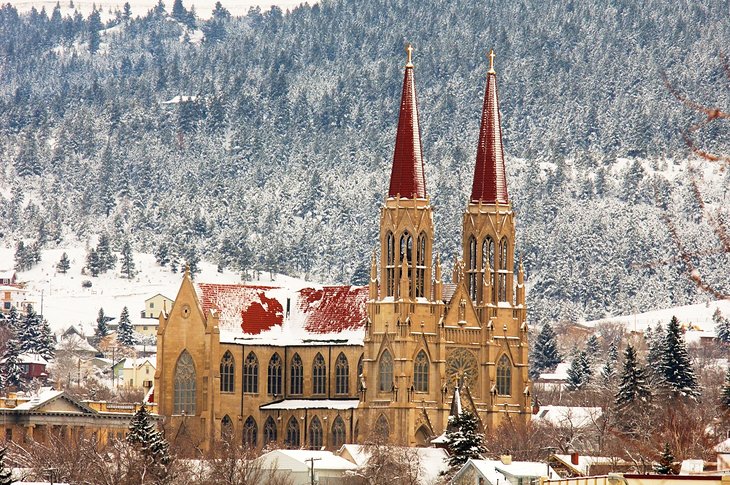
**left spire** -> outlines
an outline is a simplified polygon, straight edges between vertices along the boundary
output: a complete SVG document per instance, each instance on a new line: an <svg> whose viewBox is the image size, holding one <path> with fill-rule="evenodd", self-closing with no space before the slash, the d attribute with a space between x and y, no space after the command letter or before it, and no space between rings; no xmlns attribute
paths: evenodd
<svg viewBox="0 0 730 485"><path fill-rule="evenodd" d="M412 58L413 47L409 43L406 48L408 59L405 70L401 101L399 118L389 190L389 197L418 198L426 198L426 191L425 176L416 96Z"/></svg>

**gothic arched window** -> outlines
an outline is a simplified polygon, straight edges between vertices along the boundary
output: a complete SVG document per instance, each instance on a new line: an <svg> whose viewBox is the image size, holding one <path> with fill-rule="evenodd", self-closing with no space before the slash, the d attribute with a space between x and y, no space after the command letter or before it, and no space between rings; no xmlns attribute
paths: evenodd
<svg viewBox="0 0 730 485"><path fill-rule="evenodd" d="M406 275L409 282L409 290L408 295L400 295L401 298L410 296L410 290L412 277L413 261L413 237L405 230L400 239L400 265L399 267L402 271L402 265L405 260L407 271ZM400 275L399 279L404 276Z"/></svg>
<svg viewBox="0 0 730 485"><path fill-rule="evenodd" d="M298 353L295 353L292 359L290 367L290 394L294 395L298 395L302 394L303 388L303 366L302 361Z"/></svg>
<svg viewBox="0 0 730 485"><path fill-rule="evenodd" d="M364 354L361 354L361 355L358 360L357 367L357 388L360 392L363 388L362 384L363 368L363 362Z"/></svg>
<svg viewBox="0 0 730 485"><path fill-rule="evenodd" d="M296 449L300 447L300 427L298 421L293 415L289 420L287 425L286 434L286 439L285 444L287 448L292 449Z"/></svg>
<svg viewBox="0 0 730 485"><path fill-rule="evenodd" d="M379 367L379 390L382 392L390 392L393 388L393 360L391 355L388 350L385 350L380 358Z"/></svg>
<svg viewBox="0 0 730 485"><path fill-rule="evenodd" d="M221 440L224 442L230 442L233 436L234 431L233 430L233 424L231 418L226 414L221 421Z"/></svg>
<svg viewBox="0 0 730 485"><path fill-rule="evenodd" d="M346 356L341 352L336 360L335 369L335 393L340 395L349 393L349 365Z"/></svg>
<svg viewBox="0 0 730 485"><path fill-rule="evenodd" d="M230 351L226 351L220 363L220 391L224 393L230 393L234 392L234 373L235 364L233 356Z"/></svg>
<svg viewBox="0 0 730 485"><path fill-rule="evenodd" d="M500 260L499 283L499 301L507 301L507 283L508 261L508 241L506 237L501 239L500 248Z"/></svg>
<svg viewBox="0 0 730 485"><path fill-rule="evenodd" d="M416 267L416 280L415 297L425 297L426 254L426 234L422 231L418 237L417 244Z"/></svg>
<svg viewBox="0 0 730 485"><path fill-rule="evenodd" d="M318 450L322 448L323 442L323 432L321 423L318 417L315 416L310 422L309 431L309 449L314 450Z"/></svg>
<svg viewBox="0 0 730 485"><path fill-rule="evenodd" d="M417 355L414 364L414 388L416 392L428 392L429 386L429 360L424 350L420 350Z"/></svg>
<svg viewBox="0 0 730 485"><path fill-rule="evenodd" d="M327 392L326 387L326 365L323 356L318 352L314 360L312 370L312 389L313 394L324 394Z"/></svg>
<svg viewBox="0 0 730 485"><path fill-rule="evenodd" d="M387 443L389 435L389 425L387 419L385 415L381 414L376 421L375 426L375 432L378 438L382 439L383 441Z"/></svg>
<svg viewBox="0 0 730 485"><path fill-rule="evenodd" d="M281 359L276 352L271 358L268 365L268 395L280 396L282 393L282 376Z"/></svg>
<svg viewBox="0 0 730 485"><path fill-rule="evenodd" d="M277 441L277 433L276 424L273 418L270 416L265 420L264 431L264 445Z"/></svg>
<svg viewBox="0 0 730 485"><path fill-rule="evenodd" d="M190 354L185 349L179 357L175 367L174 378L174 391L173 395L174 399L173 410L173 414L179 415L181 414L192 415L196 415L196 372L194 362Z"/></svg>
<svg viewBox="0 0 730 485"><path fill-rule="evenodd" d="M244 424L243 437L243 442L245 446L252 447L256 447L257 443L258 428L255 419L250 415L246 420Z"/></svg>
<svg viewBox="0 0 730 485"><path fill-rule="evenodd" d="M496 384L497 394L506 396L511 395L511 372L512 368L510 360L506 354L503 354L499 360L497 366L497 373Z"/></svg>
<svg viewBox="0 0 730 485"><path fill-rule="evenodd" d="M256 355L251 351L246 358L243 369L243 393L258 393L258 360Z"/></svg>
<svg viewBox="0 0 730 485"><path fill-rule="evenodd" d="M493 302L495 295L494 293L495 289L495 283L494 279L495 263L494 259L495 253L495 248L493 239L490 236L484 239L482 246L482 268L484 272L484 278L488 280L492 288L492 295L485 295L485 300L490 297ZM485 273L489 267L489 274Z"/></svg>
<svg viewBox="0 0 730 485"><path fill-rule="evenodd" d="M392 232L388 231L386 235L386 296L394 296L396 267L395 254L396 249L395 246L395 239Z"/></svg>
<svg viewBox="0 0 730 485"><path fill-rule="evenodd" d="M332 447L338 449L345 443L346 437L346 429L345 424L343 420L340 416L337 416L334 421L332 425Z"/></svg>
<svg viewBox="0 0 730 485"><path fill-rule="evenodd" d="M468 250L467 266L468 280L468 287L470 298L477 303L478 280L477 275L478 275L477 268L478 257L477 252L477 243L474 236L470 236L468 242L467 250Z"/></svg>

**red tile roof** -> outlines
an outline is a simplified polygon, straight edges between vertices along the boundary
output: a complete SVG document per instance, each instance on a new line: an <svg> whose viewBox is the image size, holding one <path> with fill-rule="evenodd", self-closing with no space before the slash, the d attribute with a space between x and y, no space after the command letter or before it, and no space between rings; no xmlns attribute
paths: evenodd
<svg viewBox="0 0 730 485"><path fill-rule="evenodd" d="M255 335L284 323L285 319L296 325L301 325L305 332L315 334L335 333L362 328L366 317L366 301L369 293L367 287L337 286L292 290L278 287L197 283L197 290L204 311L218 310L221 328L232 330L238 327L246 334Z"/></svg>
<svg viewBox="0 0 730 485"><path fill-rule="evenodd" d="M471 198L472 202L481 202L491 204L497 203L508 204L508 196L502 140L501 118L499 108L497 89L496 75L491 69L487 76L487 83L485 93L474 177Z"/></svg>
<svg viewBox="0 0 730 485"><path fill-rule="evenodd" d="M413 70L413 65L409 62L405 69L400 111L389 190L389 197L395 197L399 195L404 198L426 198L426 190L419 122Z"/></svg>

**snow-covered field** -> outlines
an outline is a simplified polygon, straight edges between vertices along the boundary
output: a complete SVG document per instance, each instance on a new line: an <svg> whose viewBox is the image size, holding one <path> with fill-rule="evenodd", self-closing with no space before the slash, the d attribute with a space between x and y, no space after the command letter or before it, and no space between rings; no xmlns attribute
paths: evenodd
<svg viewBox="0 0 730 485"><path fill-rule="evenodd" d="M244 16L251 7L260 7L262 11L268 10L273 6L277 6L283 10L291 9L303 3L301 0L221 0L222 5L235 16ZM87 17L95 6L102 11L102 19L114 18L113 12L117 10L121 11L126 0L73 0L74 8ZM58 0L14 0L10 3L21 12L31 11L32 6L39 10L44 7L50 15ZM183 5L189 9L193 6L198 17L205 19L209 18L217 0L183 0ZM133 16L144 16L151 9L157 5L157 0L129 0ZM69 8L70 0L59 0L63 13L73 10ZM172 8L173 0L164 1L168 11ZM309 1L310 5L317 2Z"/></svg>
<svg viewBox="0 0 730 485"><path fill-rule="evenodd" d="M87 332L93 332L99 309L103 308L107 316L118 318L124 306L128 308L133 321L139 318L144 306L144 300L159 293L175 300L183 275L171 272L169 268L162 268L157 265L153 255L134 253L136 275L131 281L120 276L118 262L117 269L94 278L80 273L86 261L86 248L81 244L75 247L43 250L41 262L29 271L18 273L18 282L26 282L27 300L31 301L38 312L42 311L54 332L59 332L73 324ZM215 264L200 262L201 271L196 277L196 281L215 283L242 283L240 275L229 271L218 273ZM0 270L12 269L14 265L14 248L0 247ZM64 251L68 254L71 266L67 274L56 273L55 266ZM275 284L297 284L299 280L277 275ZM269 274L265 272L256 283L270 284ZM83 288L81 284L85 279L92 283L92 288Z"/></svg>

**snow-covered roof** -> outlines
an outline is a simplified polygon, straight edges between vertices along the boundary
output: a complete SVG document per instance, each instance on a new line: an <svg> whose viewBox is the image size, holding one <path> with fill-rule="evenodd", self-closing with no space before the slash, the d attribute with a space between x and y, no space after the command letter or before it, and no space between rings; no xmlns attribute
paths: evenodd
<svg viewBox="0 0 730 485"><path fill-rule="evenodd" d="M718 444L713 448L715 452L720 453L730 453L730 438L727 439Z"/></svg>
<svg viewBox="0 0 730 485"><path fill-rule="evenodd" d="M16 271L14 270L0 270L0 279L12 279L16 275Z"/></svg>
<svg viewBox="0 0 730 485"><path fill-rule="evenodd" d="M299 450L287 450L282 449L272 451L263 455L259 458L264 464L264 469L269 465L275 465L277 469L290 470L293 472L305 472L310 470L310 459L314 458L314 470L338 470L342 471L355 470L358 468L355 464L329 451Z"/></svg>
<svg viewBox="0 0 730 485"><path fill-rule="evenodd" d="M469 459L459 472L457 472L457 476L462 473L465 469L472 467L478 471L491 485L496 485L500 483L510 482L509 477L521 478L533 478L546 476L552 479L560 479L559 475L546 463L534 462L513 461L509 464L505 464L499 460L479 460Z"/></svg>
<svg viewBox="0 0 730 485"><path fill-rule="evenodd" d="M280 401L260 406L260 410L284 410L307 409L327 409L344 410L357 408L359 403L359 399L343 399L339 400L335 399L287 399Z"/></svg>
<svg viewBox="0 0 730 485"><path fill-rule="evenodd" d="M253 343L273 345L319 345L326 342L359 345L363 343L368 291L367 287L343 286L330 286L295 288L264 286L198 283L195 288L204 311L217 311L221 333L220 342L235 343Z"/></svg>
<svg viewBox="0 0 730 485"><path fill-rule="evenodd" d="M542 421L559 427L570 426L576 428L587 426L591 424L602 416L602 411L600 407L559 406L550 405L540 406L537 413L532 415L532 421Z"/></svg>
<svg viewBox="0 0 730 485"><path fill-rule="evenodd" d="M25 364L35 364L48 365L48 361L40 355L35 353L23 353L18 356L18 362Z"/></svg>
<svg viewBox="0 0 730 485"><path fill-rule="evenodd" d="M412 452L417 454L421 469L419 475L421 483L434 483L436 479L441 473L448 471L448 453L442 448L406 447L391 446L390 448L394 450ZM370 453L367 446L354 444L344 444L336 453L340 456L344 456L348 457L359 467L366 466Z"/></svg>
<svg viewBox="0 0 730 485"><path fill-rule="evenodd" d="M614 457L591 456L581 455L578 456L578 464L573 464L571 455L555 454L554 457L568 466L574 469L583 475L588 476L590 473L591 466L596 465L613 465L618 463L621 464L625 462Z"/></svg>
<svg viewBox="0 0 730 485"><path fill-rule="evenodd" d="M568 371L571 365L571 362L562 362L557 365L555 371L547 373L541 373L538 380L555 381L567 381L568 377Z"/></svg>
<svg viewBox="0 0 730 485"><path fill-rule="evenodd" d="M23 293L27 293L27 290L24 289L17 286L11 285L0 285L0 291L7 292Z"/></svg>
<svg viewBox="0 0 730 485"><path fill-rule="evenodd" d="M123 369L134 369L142 366L148 362L152 365L151 366L156 368L156 355L154 356L138 358L126 358L124 361Z"/></svg>
<svg viewBox="0 0 730 485"><path fill-rule="evenodd" d="M15 410L26 411L32 410L58 397L63 394L63 391L55 390L50 387L42 387L37 394L33 395L29 401L20 404L13 409Z"/></svg>
<svg viewBox="0 0 730 485"><path fill-rule="evenodd" d="M196 101L198 97L197 96L181 95L177 95L167 101L162 102L162 104L168 105L169 104L178 104L182 102L192 102Z"/></svg>

